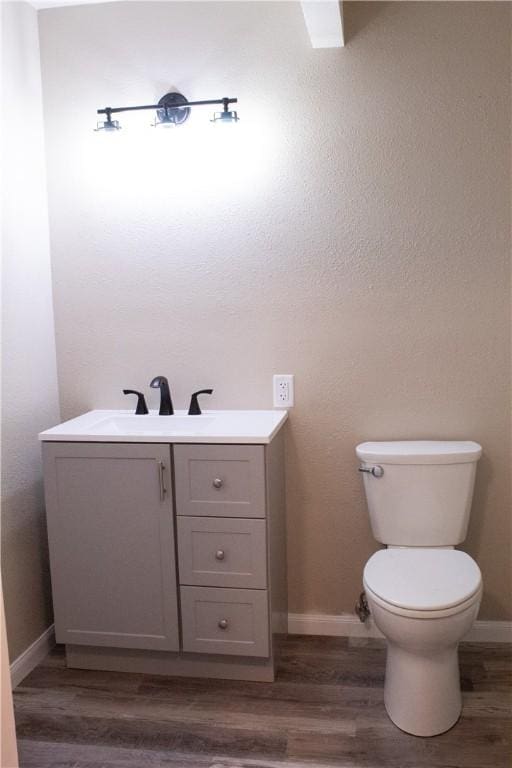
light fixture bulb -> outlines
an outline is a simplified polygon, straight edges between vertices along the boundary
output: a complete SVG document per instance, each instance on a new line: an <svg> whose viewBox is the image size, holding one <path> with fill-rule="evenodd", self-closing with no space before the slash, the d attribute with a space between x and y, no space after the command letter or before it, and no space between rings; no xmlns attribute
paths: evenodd
<svg viewBox="0 0 512 768"><path fill-rule="evenodd" d="M163 119L157 117L150 125L155 128L163 128L167 129L172 128L176 128L177 124L175 120L170 117Z"/></svg>
<svg viewBox="0 0 512 768"><path fill-rule="evenodd" d="M214 113L211 122L217 124L230 124L238 122L240 119L235 111L223 110L225 111Z"/></svg>
<svg viewBox="0 0 512 768"><path fill-rule="evenodd" d="M113 132L121 130L121 124L116 120L113 121L110 119L98 122L95 130L96 132L101 131Z"/></svg>

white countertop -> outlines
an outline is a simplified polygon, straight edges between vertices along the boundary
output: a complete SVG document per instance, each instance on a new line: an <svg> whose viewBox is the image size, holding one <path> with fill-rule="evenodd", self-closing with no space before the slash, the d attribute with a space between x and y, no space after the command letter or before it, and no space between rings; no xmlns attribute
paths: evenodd
<svg viewBox="0 0 512 768"><path fill-rule="evenodd" d="M176 411L174 416L159 416L155 410L146 415L134 415L133 411L125 410L93 410L38 434L41 441L88 442L135 442L158 443L208 443L269 444L288 417L286 410L246 410L205 411L199 416L188 416L186 411Z"/></svg>

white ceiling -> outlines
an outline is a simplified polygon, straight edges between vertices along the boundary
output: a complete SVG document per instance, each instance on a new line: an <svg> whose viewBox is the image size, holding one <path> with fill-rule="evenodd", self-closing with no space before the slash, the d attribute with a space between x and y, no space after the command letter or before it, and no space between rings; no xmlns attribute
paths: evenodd
<svg viewBox="0 0 512 768"><path fill-rule="evenodd" d="M310 0L301 3L306 25L313 48L323 48L340 47L344 46L342 7L342 0ZM77 5L97 4L107 2L118 2L122 0L27 0L36 10Z"/></svg>
<svg viewBox="0 0 512 768"><path fill-rule="evenodd" d="M107 0L28 0L29 4L38 10L42 9L75 5L85 5L103 3ZM108 2L117 2L121 0L108 0Z"/></svg>

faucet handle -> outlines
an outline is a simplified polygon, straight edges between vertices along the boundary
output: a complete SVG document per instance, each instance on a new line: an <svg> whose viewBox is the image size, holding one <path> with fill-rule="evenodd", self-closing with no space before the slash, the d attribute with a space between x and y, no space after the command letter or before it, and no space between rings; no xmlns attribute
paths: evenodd
<svg viewBox="0 0 512 768"><path fill-rule="evenodd" d="M127 395L128 394L132 394L137 395L138 401L137 399L137 404L135 412L136 415L145 415L149 413L146 403L144 394L140 392L133 390L127 389L123 389L123 394Z"/></svg>
<svg viewBox="0 0 512 768"><path fill-rule="evenodd" d="M207 394L211 395L213 393L213 389L204 389L193 393L191 397L190 406L189 405L188 415L201 415L201 410L197 399L199 395L203 394Z"/></svg>

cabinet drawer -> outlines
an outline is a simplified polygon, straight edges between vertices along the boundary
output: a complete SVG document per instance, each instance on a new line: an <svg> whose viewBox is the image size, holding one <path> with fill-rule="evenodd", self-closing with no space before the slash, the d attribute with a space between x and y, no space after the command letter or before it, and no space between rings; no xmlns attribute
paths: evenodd
<svg viewBox="0 0 512 768"><path fill-rule="evenodd" d="M264 446L244 445L174 445L177 515L261 518L265 517L265 485Z"/></svg>
<svg viewBox="0 0 512 768"><path fill-rule="evenodd" d="M181 592L183 648L184 652L193 652L263 657L269 657L269 637L267 592L262 590L225 589L215 588L183 586Z"/></svg>
<svg viewBox="0 0 512 768"><path fill-rule="evenodd" d="M183 516L178 519L178 541L180 582L187 585L265 589L267 583L266 574L266 540L264 520L215 518Z"/></svg>

